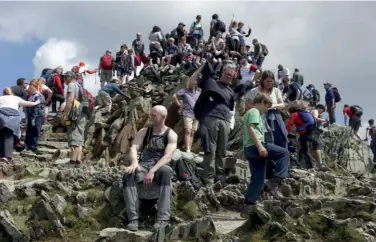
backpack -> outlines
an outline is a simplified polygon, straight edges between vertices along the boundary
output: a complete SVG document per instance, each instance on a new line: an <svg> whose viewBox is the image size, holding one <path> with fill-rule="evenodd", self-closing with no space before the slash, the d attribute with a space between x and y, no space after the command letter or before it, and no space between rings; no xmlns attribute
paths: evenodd
<svg viewBox="0 0 376 242"><path fill-rule="evenodd" d="M218 19L215 25L215 29L216 31L220 31L224 33L225 31L226 33L226 27L225 23Z"/></svg>
<svg viewBox="0 0 376 242"><path fill-rule="evenodd" d="M357 116L360 117L363 115L363 110L360 106L356 105L354 105L350 107L350 108L352 114Z"/></svg>
<svg viewBox="0 0 376 242"><path fill-rule="evenodd" d="M177 161L175 168L175 170L177 177L178 181L189 181L193 186L196 191L198 191L203 185L203 184L197 176L197 168L195 163L189 161L182 157Z"/></svg>
<svg viewBox="0 0 376 242"><path fill-rule="evenodd" d="M167 40L169 38L174 38L175 40L179 37L178 36L177 28L174 28L171 32L169 36L167 37L166 35Z"/></svg>
<svg viewBox="0 0 376 242"><path fill-rule="evenodd" d="M143 140L142 146L142 150L140 152L142 153L143 151L146 147L150 141L150 140L152 136L152 131L153 131L152 127L148 127L147 130L147 131ZM170 131L170 128L168 128L165 132L163 136L164 142L164 146L167 147L168 143L168 135Z"/></svg>
<svg viewBox="0 0 376 242"><path fill-rule="evenodd" d="M302 131L304 130L308 133L312 133L312 131L314 131L316 127L316 121L314 117L311 112L310 112L306 110L300 110L302 111L298 111L298 113L300 117L303 121L305 123L300 127L295 129L298 131Z"/></svg>
<svg viewBox="0 0 376 242"><path fill-rule="evenodd" d="M46 68L42 70L40 78L41 77L45 79L47 79L48 76L52 73L53 69L47 68Z"/></svg>
<svg viewBox="0 0 376 242"><path fill-rule="evenodd" d="M318 90L317 89L313 89L312 93L313 95L312 96L314 101L318 103L319 101L320 103L320 94Z"/></svg>
<svg viewBox="0 0 376 242"><path fill-rule="evenodd" d="M50 89L54 91L55 89L55 78L54 80L55 75L52 73L50 73L47 77L46 79L45 77L46 81L46 86L50 88Z"/></svg>
<svg viewBox="0 0 376 242"><path fill-rule="evenodd" d="M112 69L112 65L113 57L111 55L107 55L107 54L102 57L100 65L101 69L106 70L110 70Z"/></svg>
<svg viewBox="0 0 376 242"><path fill-rule="evenodd" d="M262 48L262 52L264 56L267 56L269 52L267 46L265 44L261 44L260 42L260 44Z"/></svg>
<svg viewBox="0 0 376 242"><path fill-rule="evenodd" d="M71 126L76 124L79 119L81 115L81 103L76 99L74 99L72 105L72 107L65 121L65 125L67 126Z"/></svg>
<svg viewBox="0 0 376 242"><path fill-rule="evenodd" d="M92 94L86 89L77 83L77 84L79 88L79 95L78 99L81 105L81 109L82 113L88 115L88 117L90 117L95 106L95 100Z"/></svg>
<svg viewBox="0 0 376 242"><path fill-rule="evenodd" d="M334 98L336 103L341 101L341 96L338 90L338 88L334 87L331 89L333 90Z"/></svg>

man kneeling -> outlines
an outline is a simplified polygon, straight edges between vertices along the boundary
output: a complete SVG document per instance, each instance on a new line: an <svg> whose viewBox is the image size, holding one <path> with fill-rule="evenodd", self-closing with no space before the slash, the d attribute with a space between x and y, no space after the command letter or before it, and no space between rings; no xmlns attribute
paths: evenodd
<svg viewBox="0 0 376 242"><path fill-rule="evenodd" d="M177 134L172 130L165 126L165 120L167 116L167 109L163 106L157 105L152 108L149 117L149 128L144 128L140 130L136 136L130 149L130 157L132 162L131 166L127 167L126 172L123 178L123 194L126 205L126 210L129 222L126 229L137 232L139 223L139 216L138 212L139 204L139 200L137 190L137 185L143 182L146 185L151 185L154 180L159 187L159 198L157 204L158 209L156 221L153 228L156 230L167 225L170 219L170 214L172 190L171 183L172 170L168 165L177 146ZM140 163L137 159L137 152L141 152Z"/></svg>

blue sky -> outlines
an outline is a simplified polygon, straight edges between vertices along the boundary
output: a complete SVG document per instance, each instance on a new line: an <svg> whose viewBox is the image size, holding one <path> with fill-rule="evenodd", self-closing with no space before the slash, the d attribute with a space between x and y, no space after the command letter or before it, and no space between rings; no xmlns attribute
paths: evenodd
<svg viewBox="0 0 376 242"><path fill-rule="evenodd" d="M38 48L42 45L42 41L33 40L28 42L20 43L14 43L10 42L0 41L0 51L2 59L3 60L0 66L0 90L8 86L13 86L18 78L23 77L30 81L33 77L34 67L32 61Z"/></svg>

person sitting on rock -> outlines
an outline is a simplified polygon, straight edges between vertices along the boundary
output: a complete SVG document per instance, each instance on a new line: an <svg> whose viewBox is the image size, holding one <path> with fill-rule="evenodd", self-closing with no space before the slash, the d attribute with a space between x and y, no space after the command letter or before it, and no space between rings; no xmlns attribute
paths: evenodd
<svg viewBox="0 0 376 242"><path fill-rule="evenodd" d="M44 120L44 114L45 100L43 96L39 91L41 87L36 79L34 79L30 82L29 89L32 95L29 99L30 102L34 102L38 101L41 103L32 107L27 108L26 116L27 120L26 136L25 139L26 149L33 152L37 151L40 135L41 130Z"/></svg>
<svg viewBox="0 0 376 242"><path fill-rule="evenodd" d="M33 102L26 101L19 97L13 95L11 88L6 88L3 90L3 94L0 98L0 160L3 162L12 162L12 157L13 151L14 139L20 137L20 124L21 118L20 114L18 110L19 106L28 107L32 107L40 104L40 100Z"/></svg>
<svg viewBox="0 0 376 242"><path fill-rule="evenodd" d="M177 147L177 134L165 125L165 120L167 116L167 110L164 106L156 105L151 110L149 116L149 127L141 129L137 134L130 149L131 166L127 167L123 179L123 192L126 205L126 210L129 223L125 229L137 232L139 223L139 216L138 207L139 201L137 189L137 185L143 182L146 186L156 182L160 190L159 198L157 204L158 210L155 224L154 225L155 230L165 226L169 223L170 216L172 189L171 185L172 169L167 165L171 160L173 153ZM140 160L138 162L137 153L141 151Z"/></svg>
<svg viewBox="0 0 376 242"><path fill-rule="evenodd" d="M97 110L104 107L105 107L103 114L109 113L111 111L112 105L112 98L110 98L116 94L116 93L124 97L127 97L130 101L131 97L130 96L121 91L119 87L116 82L119 82L119 79L117 77L113 77L108 84L107 84L99 91L97 100L99 105L94 108Z"/></svg>
<svg viewBox="0 0 376 242"><path fill-rule="evenodd" d="M163 49L160 43L161 42L154 42L154 44L152 45L150 54L149 59L150 65L154 64L158 64L158 66L161 62L162 57L163 59Z"/></svg>
<svg viewBox="0 0 376 242"><path fill-rule="evenodd" d="M325 106L321 104L318 104L311 112L313 116L316 120L316 128L313 133L312 146L312 155L315 160L317 165L319 169L323 171L327 170L326 166L325 165L322 160L321 151L321 133L324 131L320 130L321 123L326 123L329 121L327 120L322 118L322 115L326 110Z"/></svg>
<svg viewBox="0 0 376 242"><path fill-rule="evenodd" d="M174 44L175 42L174 38L169 38L168 41L168 45L165 51L165 56L162 61L162 65L163 67L166 63L166 61L169 66L171 64L174 65L176 64L175 58L176 60L176 56L178 53L178 47Z"/></svg>
<svg viewBox="0 0 376 242"><path fill-rule="evenodd" d="M197 79L199 74L202 70L202 66L189 78L188 83L188 87L180 90L173 96L176 104L181 107L185 132L185 141L186 151L190 153L192 145L194 135L198 128L198 121L195 117L194 112L194 107L197 100L201 93L201 90L197 88ZM182 99L183 103L182 105L178 97Z"/></svg>
<svg viewBox="0 0 376 242"><path fill-rule="evenodd" d="M272 160L275 161L275 171L272 178L268 180L266 184L275 198L281 198L282 196L278 188L279 183L288 176L288 173L290 161L290 155L287 149L273 144L265 142L264 131L264 122L261 116L264 113L271 107L273 102L270 96L264 93L259 93L253 100L253 107L246 112L243 129L243 141L244 153L249 163L251 174L251 180L245 195L244 208L241 213L241 217L248 218L251 212L253 207L258 199L261 189L265 182L268 160Z"/></svg>

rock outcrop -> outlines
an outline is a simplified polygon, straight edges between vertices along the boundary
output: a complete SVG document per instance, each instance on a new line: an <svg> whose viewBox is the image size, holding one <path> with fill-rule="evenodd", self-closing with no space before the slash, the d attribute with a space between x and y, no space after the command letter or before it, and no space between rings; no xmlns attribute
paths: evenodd
<svg viewBox="0 0 376 242"><path fill-rule="evenodd" d="M66 134L57 132L63 131L56 116L49 124L44 125L38 153L15 152L15 164L6 175L7 180L0 180L0 241L56 241L60 239L67 241L209 241L303 241L350 241L355 242L376 241L376 202L376 181L370 173L372 167L371 152L365 143L353 140L347 128L335 125L323 129L323 154L330 171L291 169L291 176L279 186L284 199L274 199L266 188L262 191L261 198L248 220L240 218L239 213L242 208L249 175L248 163L242 157L241 145L242 119L238 112L235 127L230 136L226 165L229 178L226 184L219 182L210 188L202 187L198 191L188 182L179 182L174 179L171 225L156 233L150 232L155 212L155 200L141 200L142 223L140 232L132 232L125 229L126 219L121 181L130 145L138 130L145 125L150 108L156 104L164 104L169 110L168 124L182 134L179 115L172 101L173 92L185 86L189 76L169 67L159 71L153 67L144 71L142 76L122 88L130 93L132 99L128 100L117 96L113 97L114 103L111 113L104 115L97 111L87 125L86 136L86 163L79 168L69 165L69 150L66 143ZM198 166L198 174L202 174L202 153L188 153L178 150L174 154L172 164L182 156ZM137 90L142 87L145 91Z"/></svg>

